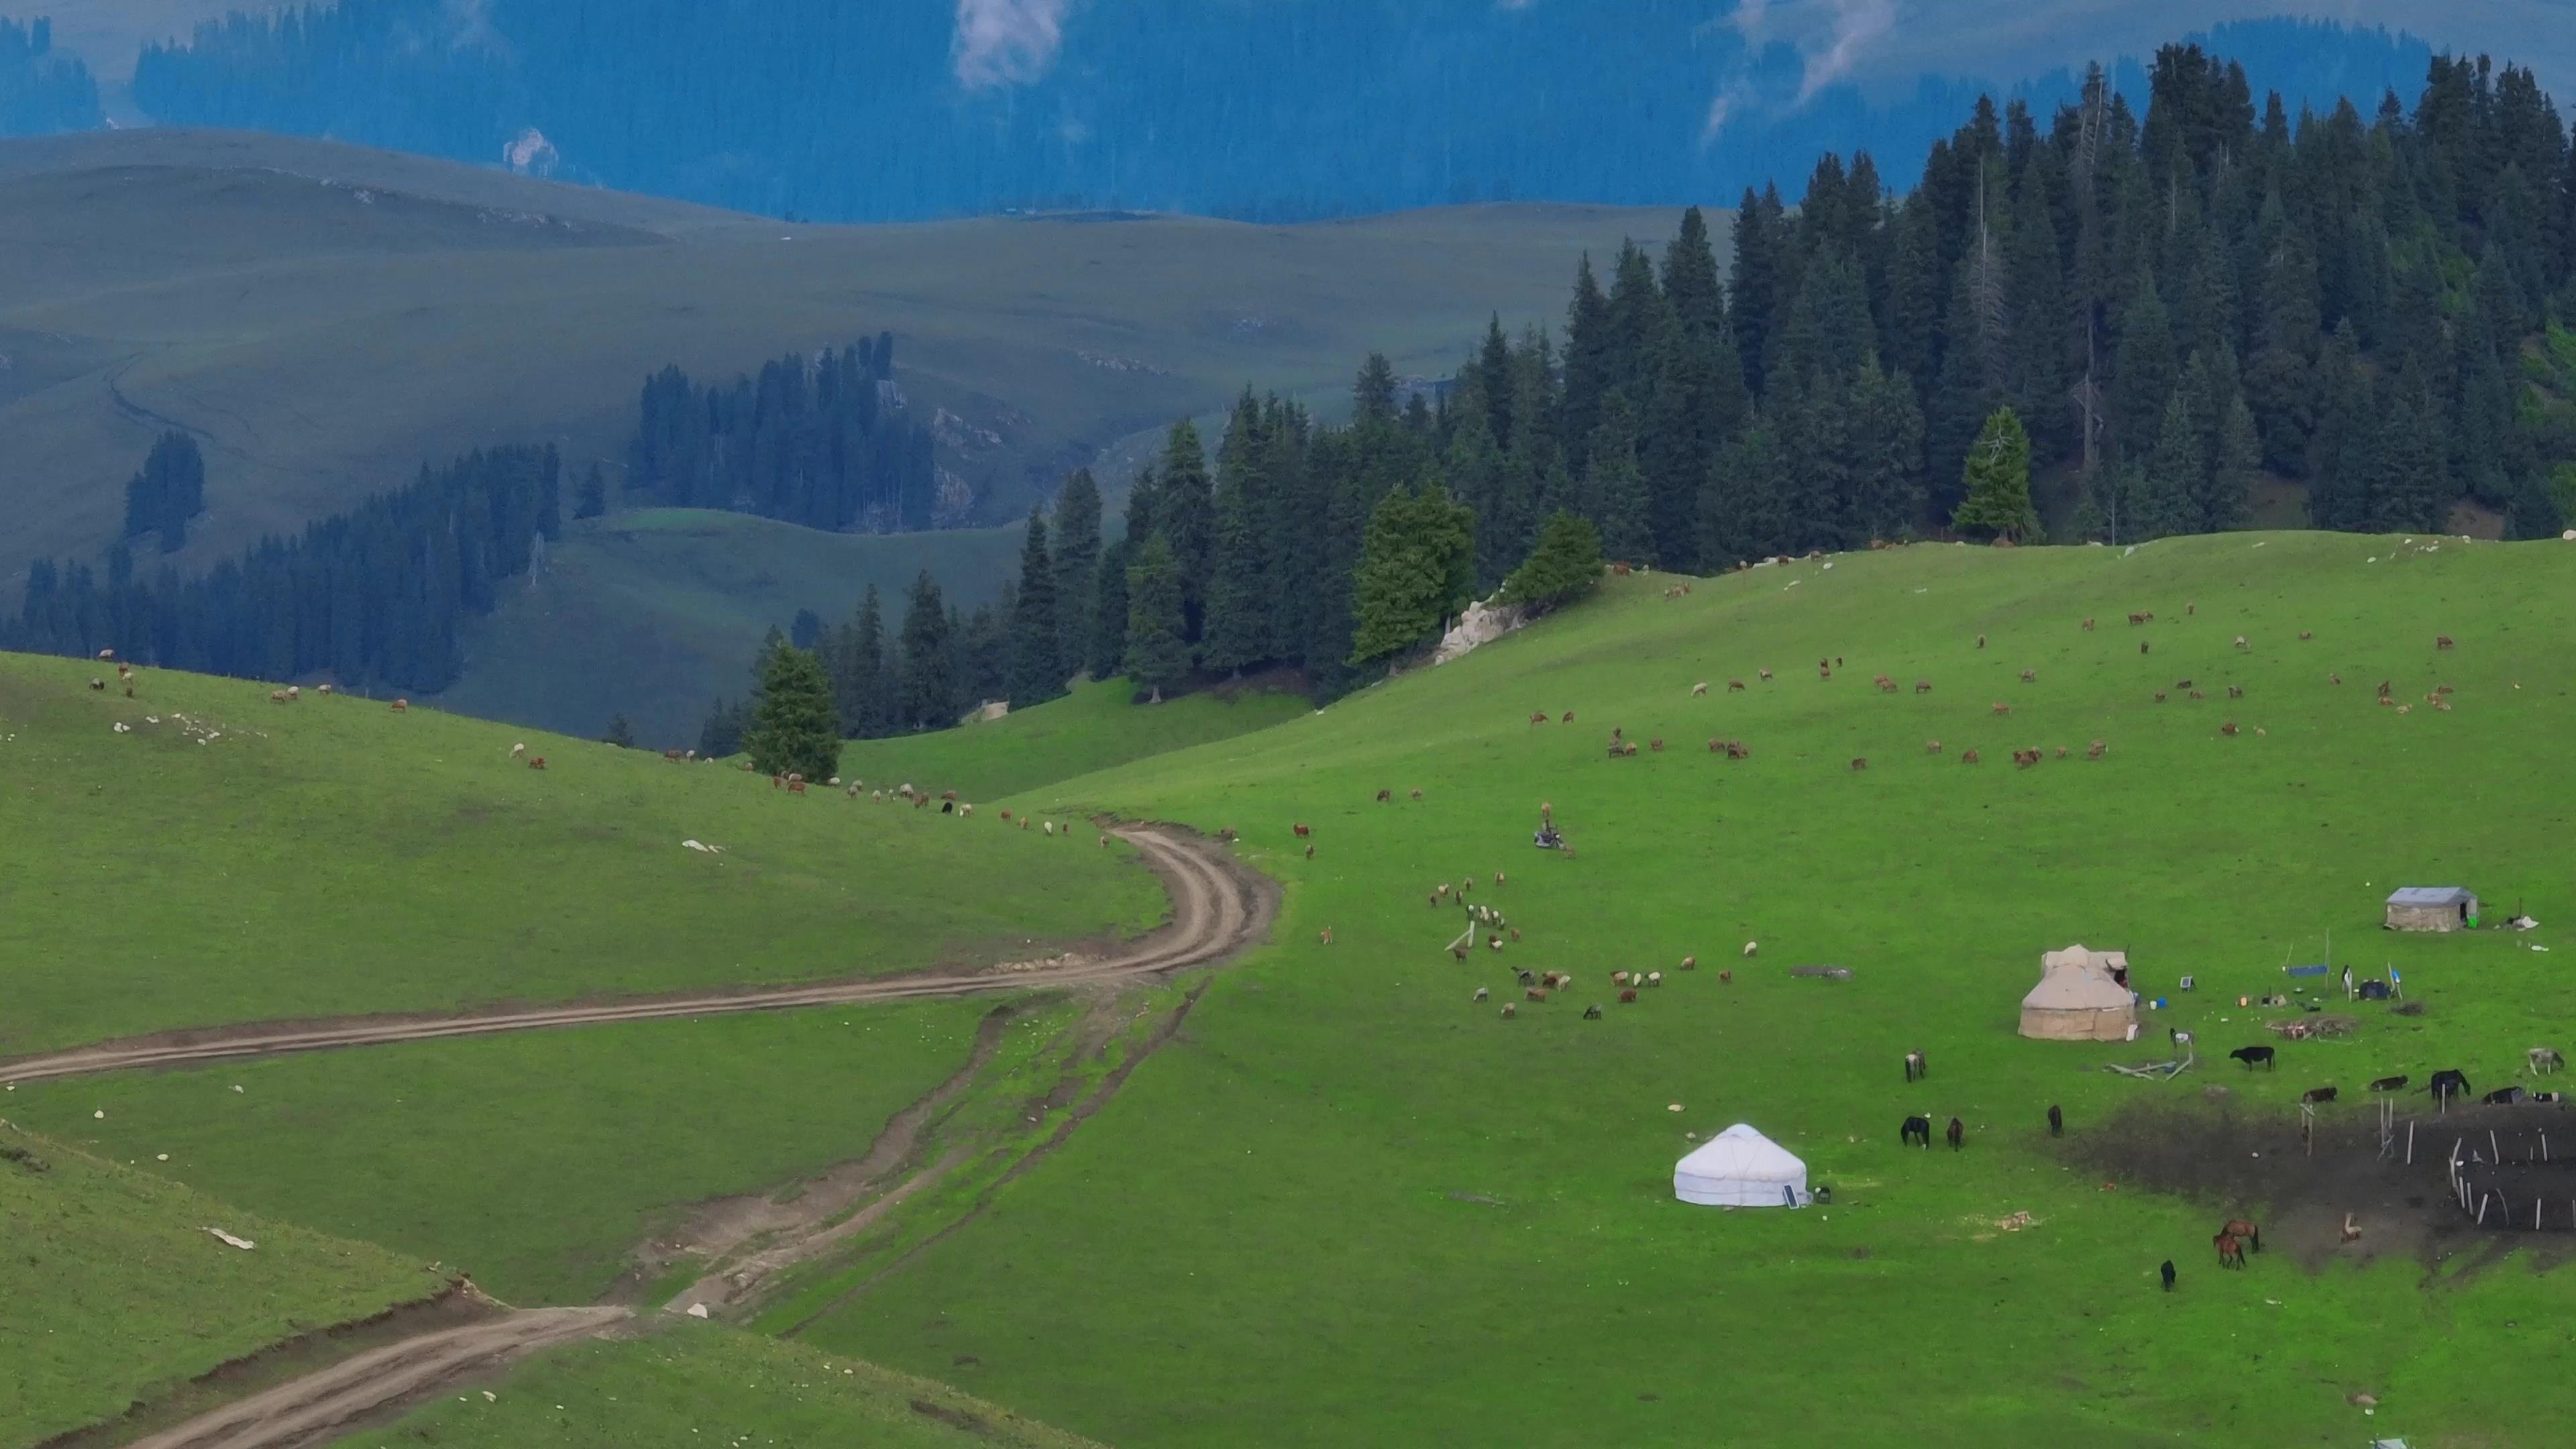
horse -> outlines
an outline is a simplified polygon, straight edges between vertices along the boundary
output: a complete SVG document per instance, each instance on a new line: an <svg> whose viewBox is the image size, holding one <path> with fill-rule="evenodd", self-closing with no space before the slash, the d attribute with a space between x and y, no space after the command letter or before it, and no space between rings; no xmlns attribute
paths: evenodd
<svg viewBox="0 0 2576 1449"><path fill-rule="evenodd" d="M1928 1075L1928 1066L1925 1055L1921 1050L1908 1052L1904 1059L1905 1080L1909 1083L1922 1079Z"/></svg>
<svg viewBox="0 0 2576 1449"><path fill-rule="evenodd" d="M1946 1140L1953 1151L1961 1150L1963 1144L1965 1131L1963 1122L1957 1116L1949 1120L1946 1130Z"/></svg>
<svg viewBox="0 0 2576 1449"><path fill-rule="evenodd" d="M2469 1081L2463 1072L2453 1069L2434 1072L2427 1090L2436 1097L2437 1103L2445 1107L2450 1097L2471 1095L2472 1090Z"/></svg>
<svg viewBox="0 0 2576 1449"><path fill-rule="evenodd" d="M2245 1265L2242 1246L2237 1238L2228 1232L2222 1231L2214 1236L2213 1241L2221 1268L2243 1269Z"/></svg>
<svg viewBox="0 0 2576 1449"><path fill-rule="evenodd" d="M2175 1266L2171 1260L2165 1260L2160 1267L2162 1282L2164 1291L2169 1292L2173 1290L2177 1275Z"/></svg>
<svg viewBox="0 0 2576 1449"><path fill-rule="evenodd" d="M2273 1069L2275 1048L2268 1046L2249 1046L2236 1049L2229 1053L2230 1058L2241 1061L2249 1072L2258 1061L2268 1070Z"/></svg>
<svg viewBox="0 0 2576 1449"><path fill-rule="evenodd" d="M2061 1136L2063 1127L2063 1118L2060 1108L2053 1104L2048 1108L2047 1115L2052 1137Z"/></svg>
<svg viewBox="0 0 2576 1449"><path fill-rule="evenodd" d="M1901 1127L1900 1136L1901 1145L1917 1143L1928 1150L1931 1137L1931 1124L1928 1118L1911 1116L1905 1119Z"/></svg>
<svg viewBox="0 0 2576 1449"><path fill-rule="evenodd" d="M2247 1220L2229 1220L2223 1226L2222 1231L2249 1244L2254 1252L2262 1251L2259 1226Z"/></svg>

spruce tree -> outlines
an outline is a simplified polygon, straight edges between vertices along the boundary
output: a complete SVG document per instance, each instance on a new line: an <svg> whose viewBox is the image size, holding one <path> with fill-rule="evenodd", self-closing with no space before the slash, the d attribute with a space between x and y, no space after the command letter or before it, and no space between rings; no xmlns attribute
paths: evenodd
<svg viewBox="0 0 2576 1449"><path fill-rule="evenodd" d="M2260 478L2263 446L2250 408L2241 396L2230 400L2223 418L2213 467L2206 525L2210 530L2235 530L2252 526L2252 491Z"/></svg>
<svg viewBox="0 0 2576 1449"><path fill-rule="evenodd" d="M1160 703L1164 690L1177 687L1189 674L1189 656L1185 639L1181 583L1178 563L1168 542L1159 532L1148 539L1136 552L1134 562L1129 566L1126 590L1129 600L1127 640L1124 651L1126 672L1138 689L1149 692L1152 702Z"/></svg>
<svg viewBox="0 0 2576 1449"><path fill-rule="evenodd" d="M901 635L901 680L897 696L898 718L903 728L910 730L947 727L955 723L962 706L952 647L950 615L937 582L925 568L910 587Z"/></svg>
<svg viewBox="0 0 2576 1449"><path fill-rule="evenodd" d="M1615 394L1604 410L1604 419L1591 440L1589 472L1583 486L1591 517L1600 531L1604 550L1613 558L1624 562L1649 563L1655 557L1650 515L1652 502L1636 456L1636 421L1624 396Z"/></svg>
<svg viewBox="0 0 2576 1449"><path fill-rule="evenodd" d="M1194 424L1185 420L1172 425L1161 460L1154 502L1154 530L1168 541L1181 582L1186 640L1194 645L1202 636L1215 541L1214 502L1203 442Z"/></svg>
<svg viewBox="0 0 2576 1449"><path fill-rule="evenodd" d="M1703 569L1710 570L1773 555L1788 547L1785 469L1771 419L1767 413L1758 416L1735 441L1721 453L1702 496L1701 557Z"/></svg>
<svg viewBox="0 0 2576 1449"><path fill-rule="evenodd" d="M1564 382L1560 416L1569 465L1579 470L1593 428L1597 426L1603 402L1614 381L1615 367L1608 300L1599 287L1587 251L1579 262L1573 299L1569 302L1564 355Z"/></svg>
<svg viewBox="0 0 2576 1449"><path fill-rule="evenodd" d="M2187 392L2179 387L2170 396L2154 444L2140 459L2125 511L2128 536L2137 541L2197 531L2201 525L2200 499L2206 492L2207 467Z"/></svg>
<svg viewBox="0 0 2576 1449"><path fill-rule="evenodd" d="M799 773L809 780L822 781L836 774L841 741L830 689L819 660L809 651L790 646L771 652L763 677L761 694L746 743L756 771L776 775Z"/></svg>
<svg viewBox="0 0 2576 1449"><path fill-rule="evenodd" d="M1474 556L1472 511L1453 501L1435 482L1418 491L1402 488L1381 498L1371 515L1362 554L1352 577L1355 635L1348 663L1356 666L1390 658L1430 638L1467 603L1472 592Z"/></svg>
<svg viewBox="0 0 2576 1449"><path fill-rule="evenodd" d="M1006 692L1012 708L1024 708L1064 695L1066 675L1061 664L1062 637L1057 612L1057 569L1048 547L1048 530L1044 514L1033 507L1027 523L1014 611L1009 622Z"/></svg>
<svg viewBox="0 0 2576 1449"><path fill-rule="evenodd" d="M2030 496L2028 437L2014 412L2008 407L1997 410L1988 420L1965 458L1964 497L1951 523L1958 531L2021 542L2039 540L2040 527Z"/></svg>
<svg viewBox="0 0 2576 1449"><path fill-rule="evenodd" d="M2166 405L2179 380L2179 367L2168 314L2150 275L2142 274L2135 282L2123 316L2123 329L2114 356L2109 392L2110 439L2116 454L2142 458L2155 446Z"/></svg>
<svg viewBox="0 0 2576 1449"><path fill-rule="evenodd" d="M1509 575L1500 592L1506 602L1541 613L1577 600L1597 588L1604 568L1598 532L1588 521L1568 512L1557 512L1542 527L1537 544L1525 561Z"/></svg>
<svg viewBox="0 0 2576 1449"><path fill-rule="evenodd" d="M602 742L615 747L630 749L635 748L636 742L631 726L622 712L613 715L602 737Z"/></svg>
<svg viewBox="0 0 2576 1449"><path fill-rule="evenodd" d="M1910 537L1924 513L1924 422L1912 388L1901 375L1885 373L1873 363L1864 366L1850 394L1850 421L1856 485L1855 522L1865 538L1895 540Z"/></svg>
<svg viewBox="0 0 2576 1449"><path fill-rule="evenodd" d="M1276 593L1271 580L1268 541L1260 524L1267 511L1266 449L1256 434L1233 466L1223 469L1216 501L1215 541L1200 659L1203 668L1234 674L1270 658L1276 630L1272 609Z"/></svg>
<svg viewBox="0 0 2576 1449"><path fill-rule="evenodd" d="M843 629L831 672L842 734L847 738L874 738L886 733L896 716L886 665L882 598L877 585L870 583L850 624Z"/></svg>
<svg viewBox="0 0 2576 1449"><path fill-rule="evenodd" d="M606 510L606 488L603 469L594 461L585 475L577 491L574 517L578 520L602 516Z"/></svg>
<svg viewBox="0 0 2576 1449"><path fill-rule="evenodd" d="M1097 601L1096 581L1102 550L1103 505L1098 486L1087 468L1074 471L1058 494L1050 543L1055 567L1055 600L1059 631L1058 678L1070 678L1086 670L1092 639L1092 613Z"/></svg>

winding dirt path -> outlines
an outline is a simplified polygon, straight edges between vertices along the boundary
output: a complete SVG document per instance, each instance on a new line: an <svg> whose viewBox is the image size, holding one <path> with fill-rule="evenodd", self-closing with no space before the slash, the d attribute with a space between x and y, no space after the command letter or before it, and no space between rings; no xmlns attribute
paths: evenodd
<svg viewBox="0 0 2576 1449"><path fill-rule="evenodd" d="M1163 881L1174 905L1172 921L1128 950L1104 959L1066 958L1046 966L691 995L625 1003L429 1017L377 1017L337 1023L275 1023L166 1033L0 1064L0 1082L39 1081L111 1071L553 1027L1119 982L1224 961L1267 934L1280 902L1277 884L1232 860L1220 845L1172 830L1141 826L1116 829ZM368 1352L216 1410L128 1447L134 1449L293 1449L455 1385L456 1381L541 1348L610 1332L635 1320L629 1307L523 1309L488 1322L431 1332ZM834 1244L955 1165L952 1155L897 1186L849 1223L795 1235L732 1269L737 1278L711 1275L675 1302L730 1303L775 1271ZM850 1167L851 1189L875 1188L911 1149L924 1122L970 1084L977 1063L891 1123L867 1158Z"/></svg>
<svg viewBox="0 0 2576 1449"><path fill-rule="evenodd" d="M36 1082L114 1071L549 1028L987 993L1126 980L1220 961L1252 945L1267 931L1278 905L1276 885L1220 853L1223 847L1155 827L1122 827L1113 832L1137 848L1173 898L1173 921L1124 952L1103 959L1070 958L1029 969L998 968L966 973L884 977L825 984L703 992L609 1003L434 1015L381 1015L330 1022L260 1023L169 1031L0 1063L0 1083Z"/></svg>

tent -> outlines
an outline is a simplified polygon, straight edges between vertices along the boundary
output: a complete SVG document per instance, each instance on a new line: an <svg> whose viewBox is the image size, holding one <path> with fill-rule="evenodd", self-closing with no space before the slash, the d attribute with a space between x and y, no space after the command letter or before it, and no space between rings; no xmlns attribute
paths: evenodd
<svg viewBox="0 0 2576 1449"><path fill-rule="evenodd" d="M1809 1199L1806 1164L1750 1126L1739 1122L1694 1150L1675 1165L1674 1180L1675 1197L1692 1204L1754 1207L1807 1205Z"/></svg>
<svg viewBox="0 0 2576 1449"><path fill-rule="evenodd" d="M2045 1040L2127 1041L2137 1020L2132 991L2114 979L2113 971L2127 971L2125 952L2094 952L2079 944L2063 950L2044 953L2042 979L2022 1000L2020 1035Z"/></svg>

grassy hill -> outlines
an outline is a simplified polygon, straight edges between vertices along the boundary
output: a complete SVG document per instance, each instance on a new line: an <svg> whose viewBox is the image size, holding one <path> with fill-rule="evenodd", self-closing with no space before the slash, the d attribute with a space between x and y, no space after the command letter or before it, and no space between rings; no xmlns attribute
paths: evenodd
<svg viewBox="0 0 2576 1449"><path fill-rule="evenodd" d="M2556 862L2576 800L2550 765L2576 683L2562 620L2576 604L2576 548L2283 534L2180 539L2131 550L1921 547L1750 571L1667 601L1649 577L1452 665L1400 679L1271 730L1036 790L1040 802L1240 828L1245 851L1290 882L1278 946L1215 979L1177 1039L1065 1148L880 1285L825 1314L802 1339L923 1373L974 1358L979 1392L1120 1445L1337 1445L1360 1420L1384 1442L1697 1444L1722 1422L1729 1444L2288 1443L2405 1433L2419 1443L2538 1443L2576 1406L2546 1368L2561 1280L2457 1235L2437 1166L2382 1177L2367 1145L2331 1189L2302 1196L2303 1169L2292 1107L2303 1088L2338 1085L2325 1122L2365 1138L2369 1078L2461 1066L2481 1090L2510 1080L2531 1044L2575 1045L2576 990L2542 953L2576 902ZM2172 1001L2128 1047L2025 1041L2014 1028L2042 951L2074 942L2128 950L2140 986ZM2283 1044L2276 1073L2245 1073L2222 1053L2272 1036L2239 997L2290 989L2282 964L2323 955L2366 976L2397 966L2416 1017L2362 1004L2350 1038ZM1716 1212L1672 1200L1672 1162L1737 1120L1798 1151L1835 1201L1804 1213ZM2392 886L2457 882L2545 923L2534 935L2389 936L2375 929ZM1426 904L1434 883L1467 878L1523 937L1456 964L1457 913ZM2216 1271L2208 1236L2226 1212L2265 1217L2269 1249L2245 1275ZM1471 990L1517 998L1513 968L1573 970L1578 985L1506 1022ZM2198 1034L2199 1068L2152 1085L2098 1069L2168 1056L2167 1025ZM1900 1150L1900 1119L1964 1120L1965 1152ZM1529 848L1542 800L1581 850L1576 859ZM1665 971L1633 1006L1612 1001L1611 970ZM1670 748L1605 759L1611 727ZM2161 1152L2200 1194L2155 1192ZM1900 1081L1909 1049L1929 1052L1929 1080ZM1708 754L1710 736L1744 740L1747 761ZM1810 963L1849 967L1848 982L1792 974ZM2337 1246L2342 1211L2358 1212L2364 1239Z"/></svg>
<svg viewBox="0 0 2576 1449"><path fill-rule="evenodd" d="M0 840L0 1055L165 1028L875 974L962 960L1018 960L1034 940L1063 942L1151 925L1165 910L1156 882L1111 852L960 825L957 818L818 791L794 797L740 771L503 727L423 708L395 714L383 702L312 694L282 707L258 684L144 670L129 700L97 662L0 656L0 764L10 823ZM549 761L541 773L508 758L518 742ZM723 848L716 856L683 848L692 839Z"/></svg>
<svg viewBox="0 0 2576 1449"><path fill-rule="evenodd" d="M1577 253L1671 232L1670 210L1545 206L1465 207L1288 228L1169 216L1000 218L878 227L807 227L328 143L241 134L140 130L0 143L0 432L12 438L12 468L0 484L0 581L39 556L97 557L120 524L123 485L162 429L194 432L208 455L208 511L175 563L200 568L479 445L554 440L575 464L621 464L641 378L667 363L723 375L781 354L893 331L899 380L916 408L956 415L940 460L1007 522L1079 461L1124 457L1132 436L1221 407L1243 386L1338 399L1363 353L1380 348L1405 372L1446 373L1497 309L1508 324L1556 318ZM908 538L833 540L850 576L911 577L922 545ZM610 710L654 703L631 690L563 706L541 701L535 719L596 730ZM689 627L695 603L684 591L668 609L618 613L628 628ZM506 635L520 652L548 642L521 610ZM583 564L579 538L556 559L568 579L615 563ZM988 558L1013 545L990 538L938 545ZM553 635L546 664L577 658L586 640ZM989 571L954 580L969 593L992 585ZM705 694L716 676L699 673L680 691ZM823 588L785 608L833 602Z"/></svg>
<svg viewBox="0 0 2576 1449"><path fill-rule="evenodd" d="M448 1280L423 1262L246 1212L137 1168L113 1163L0 1120L0 1231L9 1247L8 1312L0 1315L0 1444L25 1445L124 1414L131 1403L295 1335L358 1319L437 1293ZM247 1251L225 1245L205 1230L212 1224L256 1245Z"/></svg>
<svg viewBox="0 0 2576 1449"><path fill-rule="evenodd" d="M1310 712L1304 696L1259 685L1175 697L1158 706L1134 705L1132 688L1122 680L1078 685L1068 697L987 722L927 735L849 743L844 749L843 768L869 779L935 781L981 799L1021 796L1074 777L1196 745L1237 738Z"/></svg>
<svg viewBox="0 0 2576 1449"><path fill-rule="evenodd" d="M942 1384L738 1331L691 1322L639 1340L578 1345L541 1356L514 1369L488 1402L480 1394L432 1402L394 1425L353 1433L337 1441L341 1449L401 1449L412 1444L475 1449L626 1449L633 1445L708 1442L798 1445L864 1445L871 1449L1100 1449L1092 1441L1047 1428Z"/></svg>

